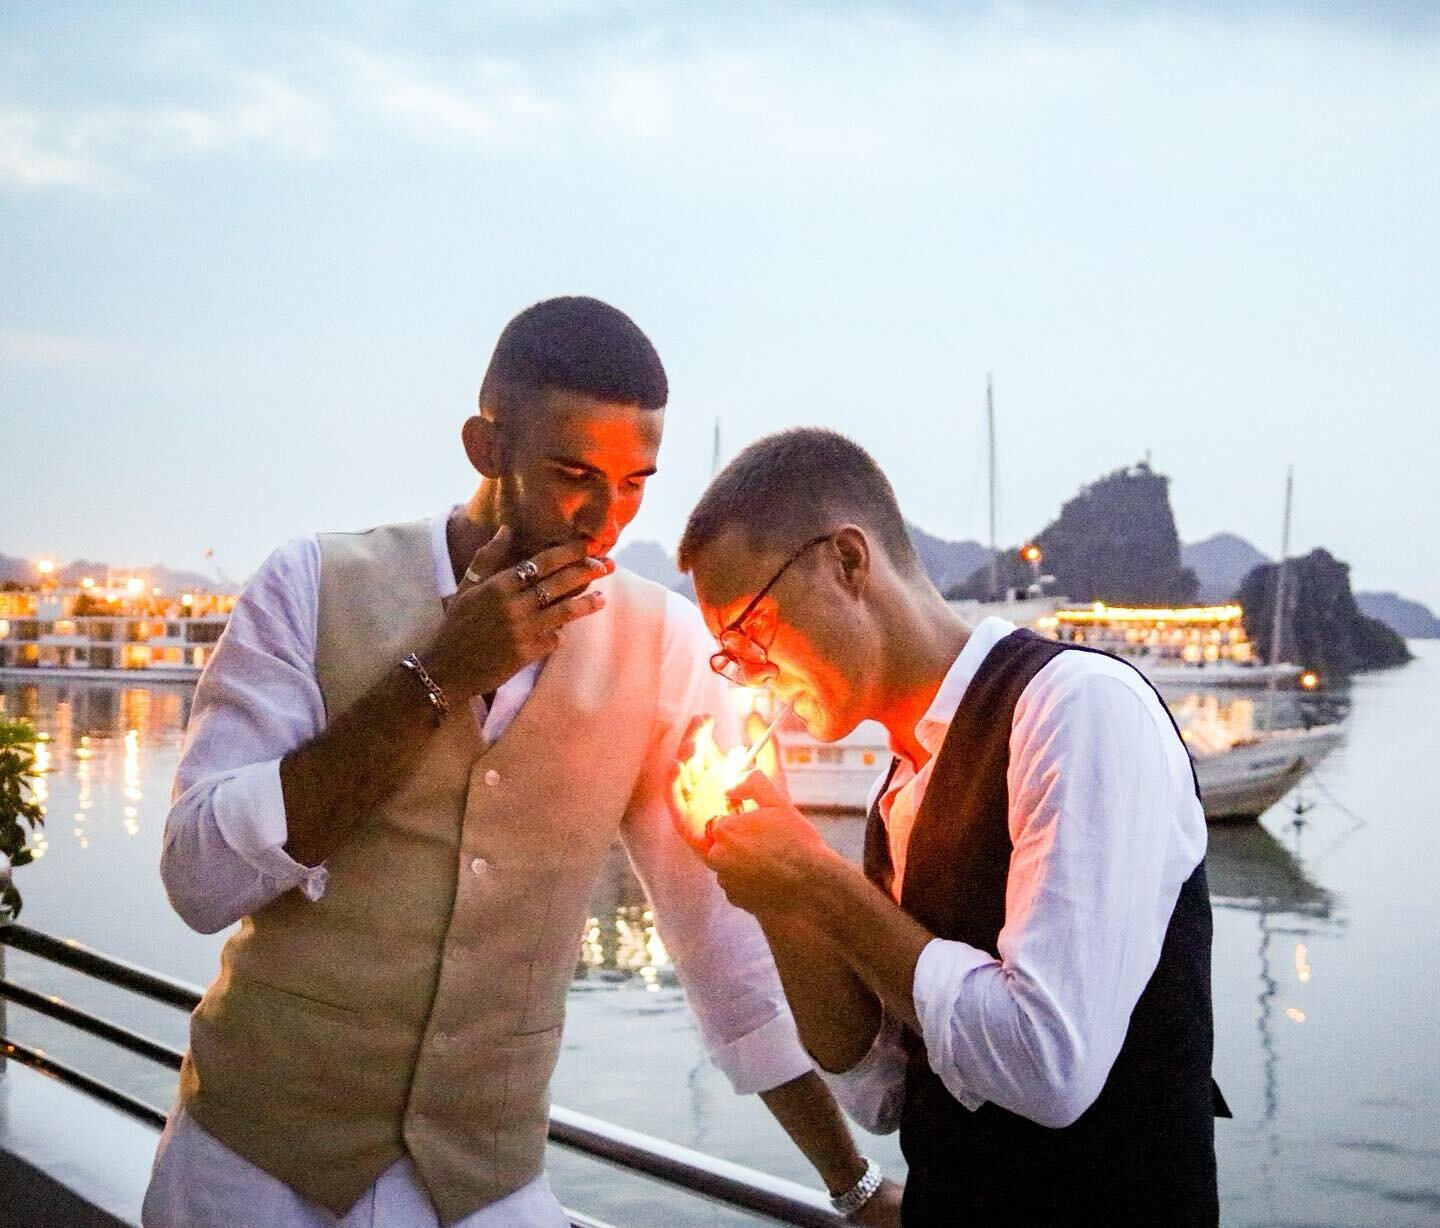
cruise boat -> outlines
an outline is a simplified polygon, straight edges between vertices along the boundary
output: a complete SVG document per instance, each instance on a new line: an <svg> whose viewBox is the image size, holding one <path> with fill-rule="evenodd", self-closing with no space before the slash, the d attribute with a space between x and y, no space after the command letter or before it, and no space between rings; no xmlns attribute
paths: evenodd
<svg viewBox="0 0 1440 1228"><path fill-rule="evenodd" d="M128 577L120 583L99 583L88 578L73 586L45 585L37 589L0 592L0 675L104 679L143 673L146 680L196 680L220 637L237 599L234 595L197 591L169 594L146 584L142 577Z"/></svg>
<svg viewBox="0 0 1440 1228"><path fill-rule="evenodd" d="M1099 601L1087 606L1055 609L1034 620L1034 629L1055 639L1103 649L1137 666L1157 687L1194 686L1239 687L1303 683L1309 675L1302 666L1286 662L1264 663L1257 656L1243 624L1243 608L1237 604L1201 607L1161 608L1114 607Z"/></svg>

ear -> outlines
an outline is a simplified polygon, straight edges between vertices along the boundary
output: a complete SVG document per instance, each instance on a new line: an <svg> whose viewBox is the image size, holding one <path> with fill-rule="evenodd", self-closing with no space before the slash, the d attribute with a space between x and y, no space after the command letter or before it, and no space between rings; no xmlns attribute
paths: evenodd
<svg viewBox="0 0 1440 1228"><path fill-rule="evenodd" d="M495 479L503 476L503 459L499 428L496 422L479 414L467 418L462 428L462 439L468 459L474 468L486 478Z"/></svg>
<svg viewBox="0 0 1440 1228"><path fill-rule="evenodd" d="M857 525L847 524L837 531L832 538L840 563L840 580L857 597L868 588L872 564L872 554L871 545L864 530Z"/></svg>

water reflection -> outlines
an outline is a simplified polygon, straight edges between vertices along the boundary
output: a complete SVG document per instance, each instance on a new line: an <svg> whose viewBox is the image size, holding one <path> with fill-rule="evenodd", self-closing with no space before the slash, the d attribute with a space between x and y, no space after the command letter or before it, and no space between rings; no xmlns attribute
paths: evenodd
<svg viewBox="0 0 1440 1228"><path fill-rule="evenodd" d="M150 744L177 738L183 733L193 699L193 686L179 684L155 686L93 681L68 682L64 680L24 681L0 681L0 713L10 719L26 719L51 736L57 746L67 748L67 753L89 743L83 740L119 738L133 729L138 739Z"/></svg>
<svg viewBox="0 0 1440 1228"><path fill-rule="evenodd" d="M67 847L88 851L97 831L117 821L128 838L140 835L147 785L163 818L169 781L194 692L187 686L143 686L91 681L40 680L0 682L0 717L30 721L42 735L35 758L42 773L34 792L49 824L30 839L37 859L51 853L53 841L64 838Z"/></svg>
<svg viewBox="0 0 1440 1228"><path fill-rule="evenodd" d="M1288 833L1295 846L1290 849L1260 823L1210 827L1207 866L1213 905L1217 910L1253 913L1255 962L1254 1027L1260 1062L1259 1160L1255 1171L1259 1192L1273 1216L1279 1205L1277 1182L1283 1154L1281 1057L1276 1028L1305 1026L1308 1016L1303 1006L1283 1000L1284 989L1275 967L1277 961L1293 963L1297 985L1308 985L1314 975L1310 939L1318 933L1331 933L1344 925L1338 898L1315 878L1299 854L1301 835L1305 828L1304 802L1296 803ZM1241 1118L1251 1117L1243 1105L1231 1102Z"/></svg>
<svg viewBox="0 0 1440 1228"><path fill-rule="evenodd" d="M1350 687L1346 681L1320 692L1219 687L1188 691L1177 688L1162 688L1162 695L1192 752L1201 755L1216 753L1253 738L1256 734L1277 730L1306 729L1343 722L1350 709Z"/></svg>
<svg viewBox="0 0 1440 1228"><path fill-rule="evenodd" d="M632 983L651 991L678 984L674 967L658 931L655 919L622 846L617 843L610 849L590 901L590 914L582 940L574 980L579 988Z"/></svg>
<svg viewBox="0 0 1440 1228"><path fill-rule="evenodd" d="M1309 876L1302 862L1259 822L1211 826L1206 867L1214 907L1326 920L1331 918L1336 903L1332 894Z"/></svg>

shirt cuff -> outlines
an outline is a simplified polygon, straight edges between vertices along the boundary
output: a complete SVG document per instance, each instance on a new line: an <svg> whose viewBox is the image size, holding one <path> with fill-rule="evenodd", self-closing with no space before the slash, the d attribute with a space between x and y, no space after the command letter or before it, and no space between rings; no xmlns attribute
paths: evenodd
<svg viewBox="0 0 1440 1228"><path fill-rule="evenodd" d="M985 1097L976 1095L966 1087L962 1072L955 1068L952 1032L965 981L979 968L997 963L994 957L967 944L937 938L930 941L921 952L915 970L912 996L930 1067L953 1097L972 1112L985 1103Z"/></svg>
<svg viewBox="0 0 1440 1228"><path fill-rule="evenodd" d="M742 1095L768 1091L811 1072L814 1066L800 1043L793 1017L787 1008L759 1027L735 1040L711 1049L710 1055L715 1064L730 1081L735 1092Z"/></svg>
<svg viewBox="0 0 1440 1228"><path fill-rule="evenodd" d="M898 1028L886 1015L869 1050L863 1058L847 1071L833 1073L816 1066L819 1074L845 1112L865 1129L873 1134L888 1134L898 1129L903 1100L907 1060Z"/></svg>
<svg viewBox="0 0 1440 1228"><path fill-rule="evenodd" d="M313 867L304 866L290 857L284 848L288 833L280 774L280 759L244 766L216 785L212 801L217 829L228 847L257 872L274 882L282 892L298 886L307 899L315 902L324 895L328 882L328 872L324 865Z"/></svg>

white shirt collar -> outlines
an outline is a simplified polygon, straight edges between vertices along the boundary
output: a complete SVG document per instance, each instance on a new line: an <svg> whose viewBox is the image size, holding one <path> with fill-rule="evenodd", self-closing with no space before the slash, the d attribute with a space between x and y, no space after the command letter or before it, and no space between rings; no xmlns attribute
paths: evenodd
<svg viewBox="0 0 1440 1228"><path fill-rule="evenodd" d="M933 756L938 754L956 712L971 682L983 661L1000 641L1017 629L1014 623L992 615L984 619L972 630L968 639L943 679L932 703L915 727L916 740Z"/></svg>
<svg viewBox="0 0 1440 1228"><path fill-rule="evenodd" d="M455 594L458 586L454 574L449 552L447 537L447 525L449 517L460 505L456 505L441 512L430 521L430 530L432 551L438 595L443 602Z"/></svg>

